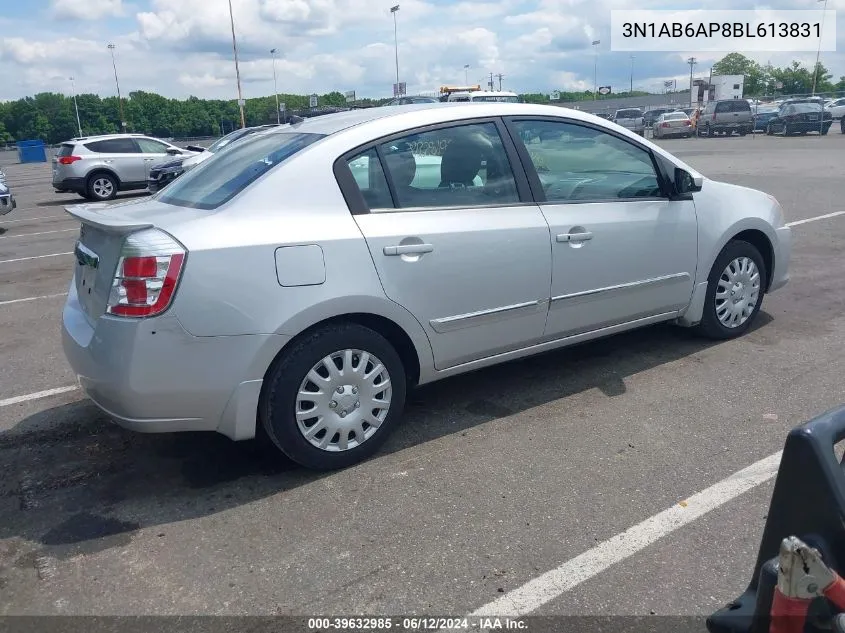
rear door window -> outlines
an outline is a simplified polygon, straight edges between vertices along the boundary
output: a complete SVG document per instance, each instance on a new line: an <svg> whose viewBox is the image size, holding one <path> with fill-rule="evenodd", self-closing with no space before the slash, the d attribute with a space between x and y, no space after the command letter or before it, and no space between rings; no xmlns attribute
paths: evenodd
<svg viewBox="0 0 845 633"><path fill-rule="evenodd" d="M260 177L298 152L325 136L321 134L286 132L267 135L250 136L236 145L232 145L226 152L213 155L200 168L196 168L181 176L162 191L158 200L166 204L199 209L214 209L229 201Z"/></svg>
<svg viewBox="0 0 845 633"><path fill-rule="evenodd" d="M98 153L119 154L125 154L140 153L140 149L133 139L126 138L124 139L109 139L87 143L85 145L90 151Z"/></svg>
<svg viewBox="0 0 845 633"><path fill-rule="evenodd" d="M70 144L62 144L58 152L57 151L57 156L60 157L71 156L73 153L74 145Z"/></svg>

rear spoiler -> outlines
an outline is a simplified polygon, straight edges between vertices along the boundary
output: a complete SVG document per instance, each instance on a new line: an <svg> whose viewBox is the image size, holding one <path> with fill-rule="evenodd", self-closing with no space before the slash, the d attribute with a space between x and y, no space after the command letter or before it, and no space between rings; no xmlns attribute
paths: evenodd
<svg viewBox="0 0 845 633"><path fill-rule="evenodd" d="M93 204L86 204L72 205L64 207L65 211L70 215L86 224L90 225L107 232L122 234L155 227L149 222L139 222L104 213L100 210L105 210L110 205L103 203L95 203Z"/></svg>

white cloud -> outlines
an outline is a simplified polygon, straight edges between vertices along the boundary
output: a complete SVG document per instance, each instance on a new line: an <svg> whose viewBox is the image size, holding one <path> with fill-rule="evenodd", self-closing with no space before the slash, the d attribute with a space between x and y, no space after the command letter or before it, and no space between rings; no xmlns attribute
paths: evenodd
<svg viewBox="0 0 845 633"><path fill-rule="evenodd" d="M51 14L54 18L61 19L94 20L100 20L107 17L118 17L124 15L124 8L121 0L51 0Z"/></svg>
<svg viewBox="0 0 845 633"><path fill-rule="evenodd" d="M490 73L504 74L503 88L529 92L592 89L595 58L589 41L599 38L598 82L626 88L630 79L630 55L610 51L609 9L630 7L630 0L456 0L450 4L439 0L232 0L244 95L250 97L273 94L271 47L278 50L276 70L280 92L301 93L355 90L361 96L388 96L395 78L393 17L388 9L397 2L400 80L407 82L409 92L429 92L446 83L464 83L465 76L472 83L486 84ZM12 78L0 86L0 98L12 98L47 90L64 90L61 77L76 76L78 90L110 94L111 63L105 43L117 43L117 63L122 91L147 90L177 97L196 96L231 99L235 93L230 20L227 0L29 0L53 16L80 18L97 16L98 20L69 26L63 21L1 17L2 32L13 35L0 39L0 75ZM677 78L679 87L689 81L685 54L637 53L634 71L634 86L657 88L666 80ZM815 52L804 54L751 55L756 60L782 66L795 59L812 66ZM692 0L638 0L638 8L698 8ZM845 73L845 53L822 53L822 61L837 78ZM705 76L718 55L697 54L696 76ZM812 5L814 0L766 0L774 8ZM732 7L736 0L714 0L713 8ZM840 42L845 44L845 15L840 20Z"/></svg>

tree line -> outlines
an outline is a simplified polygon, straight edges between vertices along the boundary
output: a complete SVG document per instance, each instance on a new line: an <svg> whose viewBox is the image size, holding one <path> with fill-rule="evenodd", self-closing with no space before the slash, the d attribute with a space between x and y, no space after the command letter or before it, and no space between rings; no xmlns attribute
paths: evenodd
<svg viewBox="0 0 845 633"><path fill-rule="evenodd" d="M164 138L184 138L222 135L240 126L240 110L235 100L209 100L192 96L184 100L167 98L154 93L138 91L123 99L123 112L128 131L148 134ZM79 135L73 99L63 94L47 92L9 102L0 102L0 144L17 140L40 139L52 145ZM749 97L781 94L809 94L813 85L813 70L795 62L783 68L761 65L740 53L730 53L713 65L713 75L745 75L745 96ZM101 97L95 94L80 94L76 98L83 135L120 132L120 104L117 97ZM277 120L275 95L245 100L245 115L247 126L271 123ZM820 62L816 69L816 92L845 91L845 75L834 84L827 69ZM309 107L309 95L282 94L279 98L289 111ZM319 106L346 106L346 99L339 91L318 96ZM561 91L559 100L566 102L594 99L593 91ZM533 103L550 103L549 94L530 93L521 95L525 101ZM389 99L360 99L355 104L368 106L385 104ZM649 92L615 92L614 97L646 96Z"/></svg>

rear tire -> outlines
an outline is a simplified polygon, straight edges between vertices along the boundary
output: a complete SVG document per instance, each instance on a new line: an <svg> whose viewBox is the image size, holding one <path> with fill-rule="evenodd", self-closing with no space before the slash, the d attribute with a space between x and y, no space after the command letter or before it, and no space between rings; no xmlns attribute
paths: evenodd
<svg viewBox="0 0 845 633"><path fill-rule="evenodd" d="M259 407L260 423L275 446L294 462L311 469L326 470L344 468L365 460L379 449L401 417L406 395L406 375L401 359L390 343L374 330L353 323L340 323L320 328L297 342L276 361L269 372ZM370 424L366 420L378 421L373 404L386 402L388 406L380 408L380 425ZM369 382L386 376L388 383L382 390L376 391L384 382ZM319 385L309 377L315 373L326 382ZM309 440L305 435L317 425L321 425ZM344 437L347 443L356 442L353 447L341 448ZM302 416L313 409L314 415L310 419ZM326 364L327 360L335 365L335 373ZM311 442L324 443L323 449ZM313 400L308 399L308 393L314 393ZM371 355L368 362L363 354ZM357 437L362 431L364 440Z"/></svg>
<svg viewBox="0 0 845 633"><path fill-rule="evenodd" d="M91 200L98 201L106 201L115 198L118 192L118 183L116 178L110 174L104 172L100 172L91 175L88 180L87 184L85 197Z"/></svg>
<svg viewBox="0 0 845 633"><path fill-rule="evenodd" d="M758 249L750 243L739 240L733 240L726 245L713 264L709 276L702 319L696 329L702 336L717 340L725 340L738 337L746 333L753 323L761 307L769 273L766 269L764 261ZM716 297L721 282L729 287L731 283L727 274L728 268L736 262L750 260L758 272L756 302L744 321L731 327L725 325L719 315L726 315L731 307L741 305L742 300L735 304L730 303L734 300L729 293L724 297ZM743 283L741 292L749 291L752 287ZM728 288L723 285L722 289L727 292ZM744 297L741 293L738 297Z"/></svg>

